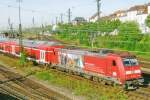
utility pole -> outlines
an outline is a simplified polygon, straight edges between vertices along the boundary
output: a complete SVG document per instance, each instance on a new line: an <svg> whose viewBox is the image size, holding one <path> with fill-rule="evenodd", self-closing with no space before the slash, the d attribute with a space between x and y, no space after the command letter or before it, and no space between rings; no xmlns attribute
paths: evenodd
<svg viewBox="0 0 150 100"><path fill-rule="evenodd" d="M68 22L70 25L71 21L71 9L69 7L68 12Z"/></svg>
<svg viewBox="0 0 150 100"><path fill-rule="evenodd" d="M55 23L57 26L58 22L58 17L56 17L56 20L55 18L56 21Z"/></svg>
<svg viewBox="0 0 150 100"><path fill-rule="evenodd" d="M98 21L100 19L100 15L101 11L100 12L101 6L101 0L96 0L97 4L97 9Z"/></svg>
<svg viewBox="0 0 150 100"><path fill-rule="evenodd" d="M33 15L32 22L34 28L35 25L35 19Z"/></svg>
<svg viewBox="0 0 150 100"><path fill-rule="evenodd" d="M13 28L13 23L11 23L10 26L10 30L13 37L14 38L15 38L15 34L12 33L14 33Z"/></svg>
<svg viewBox="0 0 150 100"><path fill-rule="evenodd" d="M32 11L33 16L32 19L32 24L34 28L35 25L35 20L34 15L34 11Z"/></svg>
<svg viewBox="0 0 150 100"><path fill-rule="evenodd" d="M61 24L63 24L63 14L61 12L60 16Z"/></svg>
<svg viewBox="0 0 150 100"><path fill-rule="evenodd" d="M12 36L11 35L11 25L10 16L8 19L8 28L9 30L8 37Z"/></svg>
<svg viewBox="0 0 150 100"><path fill-rule="evenodd" d="M23 47L23 41L22 30L21 17L21 4L22 0L17 0L18 4L19 8L18 6L19 10L18 8L19 13L18 11L19 15L18 13L19 17L19 39L20 53L20 60L21 66L25 67L24 66L26 61L26 58Z"/></svg>
<svg viewBox="0 0 150 100"><path fill-rule="evenodd" d="M8 19L8 24L10 30L11 21L10 20L10 16Z"/></svg>
<svg viewBox="0 0 150 100"><path fill-rule="evenodd" d="M42 23L42 39L44 39L44 25Z"/></svg>
<svg viewBox="0 0 150 100"><path fill-rule="evenodd" d="M19 43L21 51L21 55L23 53L23 49L22 36L22 30L21 17L21 4L22 0L17 0L18 4L19 8L18 6L19 10L18 8L19 13L18 11L19 15Z"/></svg>

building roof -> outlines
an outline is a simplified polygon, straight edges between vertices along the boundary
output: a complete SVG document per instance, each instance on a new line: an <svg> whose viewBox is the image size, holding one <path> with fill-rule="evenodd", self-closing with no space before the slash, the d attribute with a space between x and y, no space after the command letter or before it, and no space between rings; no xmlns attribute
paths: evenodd
<svg viewBox="0 0 150 100"><path fill-rule="evenodd" d="M147 9L147 5L137 5L135 6L134 6L128 9L130 10L127 11L134 11L143 10Z"/></svg>
<svg viewBox="0 0 150 100"><path fill-rule="evenodd" d="M145 5L150 6L150 2Z"/></svg>
<svg viewBox="0 0 150 100"><path fill-rule="evenodd" d="M146 3L148 4L140 5L136 5L126 10L120 10L116 11L113 13L107 16L101 17L104 18L113 18L117 17L117 14L125 13L129 11L143 11L143 15L145 13L147 13L148 9L147 11L147 6L150 6L150 3ZM94 19L95 18L99 15L97 13L95 14L94 15L90 17L90 19Z"/></svg>
<svg viewBox="0 0 150 100"><path fill-rule="evenodd" d="M85 17L77 17L73 20L76 21L81 21L82 22L83 21L87 21L83 18Z"/></svg>
<svg viewBox="0 0 150 100"><path fill-rule="evenodd" d="M119 10L117 11L116 11L112 14L116 14L125 13L128 11L124 10Z"/></svg>
<svg viewBox="0 0 150 100"><path fill-rule="evenodd" d="M94 15L89 18L92 19L98 16L98 13L95 13ZM102 13L101 11L100 13Z"/></svg>

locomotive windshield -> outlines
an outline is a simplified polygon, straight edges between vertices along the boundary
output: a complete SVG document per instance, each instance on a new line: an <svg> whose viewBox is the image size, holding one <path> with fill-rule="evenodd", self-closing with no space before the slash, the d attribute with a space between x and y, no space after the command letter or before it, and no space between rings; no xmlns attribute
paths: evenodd
<svg viewBox="0 0 150 100"><path fill-rule="evenodd" d="M136 66L140 64L138 62L137 59L129 58L125 58L127 59L123 59L123 62L124 66Z"/></svg>

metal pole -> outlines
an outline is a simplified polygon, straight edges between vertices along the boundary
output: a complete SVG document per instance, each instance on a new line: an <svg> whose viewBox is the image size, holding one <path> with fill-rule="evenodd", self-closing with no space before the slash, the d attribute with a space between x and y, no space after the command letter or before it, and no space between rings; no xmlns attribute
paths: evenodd
<svg viewBox="0 0 150 100"><path fill-rule="evenodd" d="M100 18L100 10L101 2L100 4L101 0L97 0L97 9L98 21Z"/></svg>
<svg viewBox="0 0 150 100"><path fill-rule="evenodd" d="M21 4L22 0L17 0L17 1L19 5L19 43L21 51L21 55L23 52L23 48L22 43L23 45L22 40L22 30L21 17Z"/></svg>
<svg viewBox="0 0 150 100"><path fill-rule="evenodd" d="M71 9L69 7L68 12L68 22L70 25L71 21Z"/></svg>
<svg viewBox="0 0 150 100"><path fill-rule="evenodd" d="M9 32L8 36L10 39L11 35L11 25L10 16L8 19L8 25L9 31L7 32Z"/></svg>
<svg viewBox="0 0 150 100"><path fill-rule="evenodd" d="M57 22L55 22L57 26L58 22L58 17L56 17L55 21Z"/></svg>
<svg viewBox="0 0 150 100"><path fill-rule="evenodd" d="M42 38L44 41L44 25L42 23Z"/></svg>
<svg viewBox="0 0 150 100"><path fill-rule="evenodd" d="M32 22L34 28L35 25L35 20L33 15Z"/></svg>
<svg viewBox="0 0 150 100"><path fill-rule="evenodd" d="M61 20L61 24L63 24L63 14L61 13L60 18Z"/></svg>

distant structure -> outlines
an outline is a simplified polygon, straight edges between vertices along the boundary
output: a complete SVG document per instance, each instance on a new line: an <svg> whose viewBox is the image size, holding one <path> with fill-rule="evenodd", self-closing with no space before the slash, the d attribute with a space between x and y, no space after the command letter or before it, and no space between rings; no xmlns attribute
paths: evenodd
<svg viewBox="0 0 150 100"><path fill-rule="evenodd" d="M87 19L86 21L84 17L76 17L73 21L73 25L77 25L81 23L87 22Z"/></svg>
<svg viewBox="0 0 150 100"><path fill-rule="evenodd" d="M96 13L88 19L90 20L88 21L92 22L96 22L98 19L98 13ZM101 14L101 18L105 16L105 14L104 16L102 12L100 12Z"/></svg>
<svg viewBox="0 0 150 100"><path fill-rule="evenodd" d="M52 31L55 32L57 31L58 27L58 25L54 24L56 25L52 25Z"/></svg>
<svg viewBox="0 0 150 100"><path fill-rule="evenodd" d="M147 17L150 13L150 3L142 5L137 5L130 8L126 10L119 10L107 16L100 17L102 18L111 19L113 20L118 19L123 22L128 21L135 21L139 24L140 30L141 28L142 33L150 32L150 29L146 26L145 21ZM99 14L94 14L89 20L90 22L94 22L97 21L98 15Z"/></svg>

